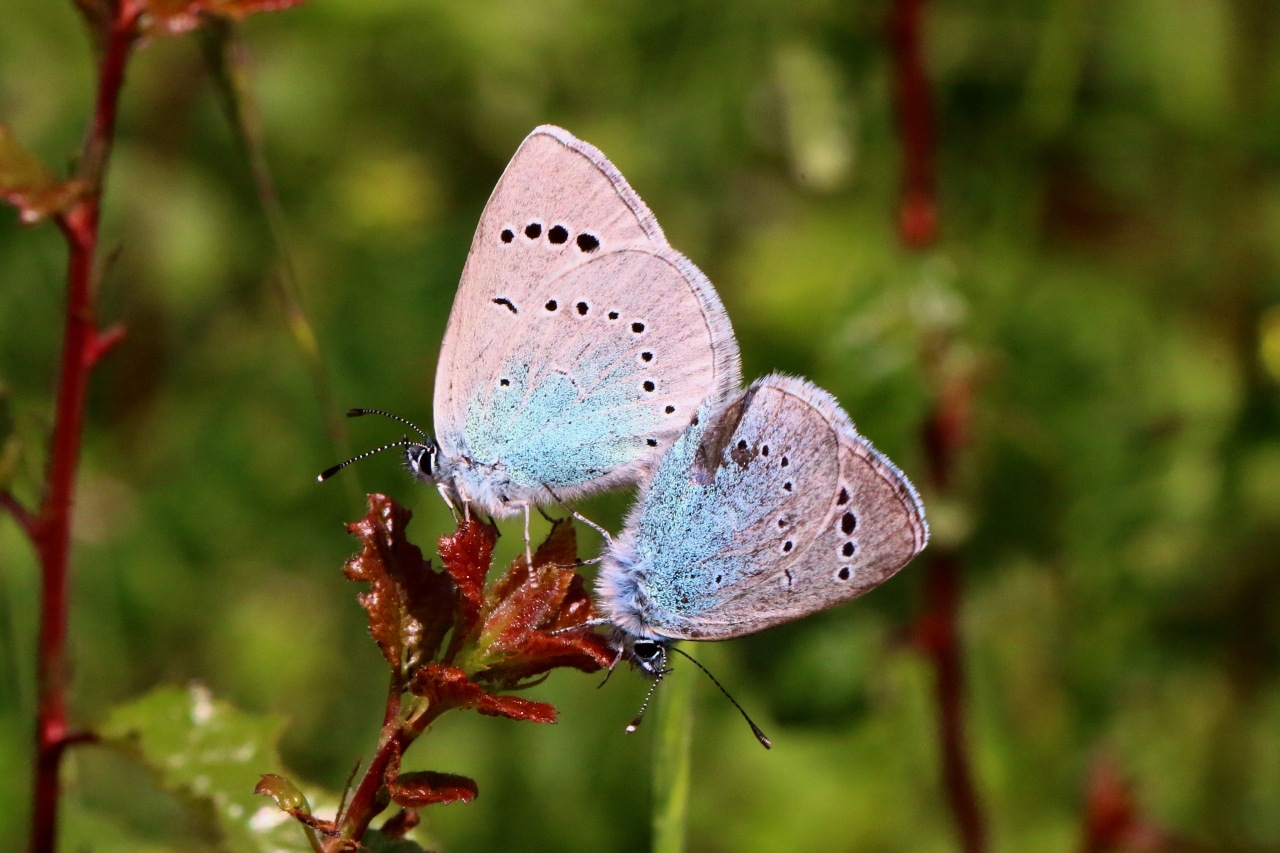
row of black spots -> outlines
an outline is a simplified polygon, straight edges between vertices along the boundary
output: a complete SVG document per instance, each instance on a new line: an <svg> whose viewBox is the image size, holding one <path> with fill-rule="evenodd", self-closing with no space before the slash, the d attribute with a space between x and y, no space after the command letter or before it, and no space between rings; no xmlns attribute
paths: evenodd
<svg viewBox="0 0 1280 853"><path fill-rule="evenodd" d="M580 252L591 253L597 250L601 244L597 236L586 232L579 233L574 241ZM546 231L548 242L557 245L565 244L569 240L570 232L564 225L556 224ZM525 236L531 240L539 239L543 232L543 225L539 222L535 221L529 223L522 229ZM504 228L500 234L501 241L505 244L511 244L515 238L515 231L511 228Z"/></svg>
<svg viewBox="0 0 1280 853"><path fill-rule="evenodd" d="M858 527L858 519L856 513L851 510L846 510L839 516L838 523L840 532L845 536L851 536ZM853 557L858 549L856 543L850 539L845 541L839 548L839 555L846 559ZM838 494L836 502L837 506L846 506L851 500L848 488L842 485ZM835 577L838 582L849 580L852 574L852 568L848 566L842 566L837 570Z"/></svg>
<svg viewBox="0 0 1280 853"><path fill-rule="evenodd" d="M587 316L592 308L586 300L578 300L574 306L578 315ZM648 326L642 321L633 321L630 325L631 331L635 334L643 334ZM559 307L558 300L550 299L543 306L549 312L555 312ZM507 305L513 312L517 311L511 301L504 298L492 300L496 303ZM654 357L652 351L646 351L641 354L642 361L651 362ZM612 321L616 321L621 317L617 310L607 312L607 318Z"/></svg>
<svg viewBox="0 0 1280 853"><path fill-rule="evenodd" d="M858 521L856 514L852 511L846 511L841 517L839 522L842 533L847 536L852 534L857 527Z"/></svg>

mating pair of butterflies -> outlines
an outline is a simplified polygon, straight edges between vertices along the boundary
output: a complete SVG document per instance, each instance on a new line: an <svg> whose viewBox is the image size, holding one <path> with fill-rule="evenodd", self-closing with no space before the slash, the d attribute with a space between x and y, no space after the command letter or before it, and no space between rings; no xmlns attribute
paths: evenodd
<svg viewBox="0 0 1280 853"><path fill-rule="evenodd" d="M710 282L688 259L670 247L650 210L600 151L556 126L541 126L524 140L498 183L480 219L445 333L434 392L435 439L403 443L413 473L437 485L450 506L470 506L499 518L524 512L527 542L529 509L636 482L641 491L620 535L607 541L597 582L598 604L634 661L650 672L659 672L672 641L736 638L858 597L895 573L926 545L928 530L917 493L903 473L861 436L833 397L804 379L772 374L741 390L739 352L728 317Z"/></svg>

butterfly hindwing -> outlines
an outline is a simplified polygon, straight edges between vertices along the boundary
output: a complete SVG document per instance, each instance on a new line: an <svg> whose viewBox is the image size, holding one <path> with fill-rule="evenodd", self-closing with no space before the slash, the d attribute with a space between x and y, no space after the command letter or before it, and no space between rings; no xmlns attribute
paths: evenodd
<svg viewBox="0 0 1280 853"><path fill-rule="evenodd" d="M623 541L642 577L606 578L602 588L635 590L629 606L646 633L669 638L720 639L751 633L851 599L886 580L926 544L927 530L917 496L905 477L857 433L834 399L807 381L774 375L761 380L680 437L659 466Z"/></svg>

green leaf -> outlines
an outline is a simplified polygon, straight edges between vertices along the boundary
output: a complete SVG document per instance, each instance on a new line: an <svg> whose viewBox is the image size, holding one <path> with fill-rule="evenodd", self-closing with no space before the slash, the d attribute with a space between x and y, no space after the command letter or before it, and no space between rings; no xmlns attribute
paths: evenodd
<svg viewBox="0 0 1280 853"><path fill-rule="evenodd" d="M362 840L362 847L370 853L424 853L424 848L415 841L408 839L387 837L377 830L370 830L366 832Z"/></svg>
<svg viewBox="0 0 1280 853"><path fill-rule="evenodd" d="M249 714L213 698L205 686L193 685L187 688L164 687L114 711L99 730L108 745L120 746L134 755L155 774L161 787L209 807L222 838L220 847L238 853L265 853L269 851L295 851L309 853L312 849L301 826L273 803L254 792L265 774L278 774L283 770L275 748L285 723L278 717Z"/></svg>

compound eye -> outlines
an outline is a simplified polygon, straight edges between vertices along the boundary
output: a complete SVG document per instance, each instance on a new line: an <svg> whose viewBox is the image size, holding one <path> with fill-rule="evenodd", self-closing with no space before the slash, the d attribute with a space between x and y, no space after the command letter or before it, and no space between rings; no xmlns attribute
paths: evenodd
<svg viewBox="0 0 1280 853"><path fill-rule="evenodd" d="M660 651L658 643L648 640L640 640L633 643L633 652L639 658L646 661L651 661L659 656Z"/></svg>

